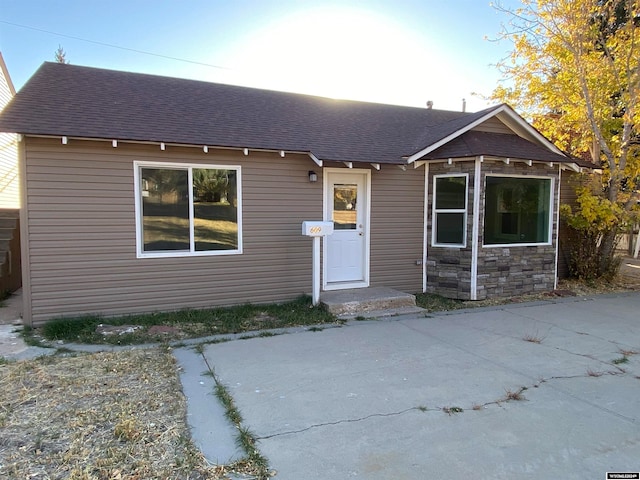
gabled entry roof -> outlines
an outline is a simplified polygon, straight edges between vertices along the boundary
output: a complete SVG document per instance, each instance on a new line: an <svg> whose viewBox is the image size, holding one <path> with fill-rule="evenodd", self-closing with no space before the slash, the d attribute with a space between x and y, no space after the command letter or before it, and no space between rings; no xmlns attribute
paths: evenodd
<svg viewBox="0 0 640 480"><path fill-rule="evenodd" d="M506 158L522 159L547 162L567 161L567 159L548 149L526 140L521 137L514 135L477 131L472 130L463 134L422 157L423 160L450 158L460 158L480 156L492 156Z"/></svg>
<svg viewBox="0 0 640 480"><path fill-rule="evenodd" d="M476 113L469 113L351 101L197 81L44 62L0 116L0 131L32 135L55 136L232 148L245 148L309 153L324 161L405 164L427 155L455 140L449 148L463 152L480 152L478 144L505 141L507 136L469 136L465 133L479 122L507 112L516 133L524 139L491 148L512 157L511 146L520 152L534 152L546 160L571 161L508 107L502 104Z"/></svg>

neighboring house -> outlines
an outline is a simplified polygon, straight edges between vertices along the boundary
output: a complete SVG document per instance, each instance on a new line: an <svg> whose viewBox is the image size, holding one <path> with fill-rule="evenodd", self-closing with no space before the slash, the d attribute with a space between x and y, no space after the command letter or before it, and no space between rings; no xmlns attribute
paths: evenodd
<svg viewBox="0 0 640 480"><path fill-rule="evenodd" d="M336 231L322 242L322 290L385 286L413 293L426 291L463 299L478 299L554 289L556 282L559 185L563 169L579 167L505 104L474 113L455 112L350 101L59 64L44 63L0 116L0 131L19 133L24 179L23 254L25 322L39 324L57 316L96 313L111 315L150 311L287 300L311 291L311 240L301 235L301 223L306 220L334 220Z"/></svg>
<svg viewBox="0 0 640 480"><path fill-rule="evenodd" d="M18 165L18 148L17 135L13 133L6 133L0 132L0 292L13 291L21 286L20 246L19 231L19 211L20 205ZM8 104L15 94L15 90L5 64L2 54L0 52L0 112Z"/></svg>
<svg viewBox="0 0 640 480"><path fill-rule="evenodd" d="M4 208L19 209L19 186L17 134L0 132L0 208ZM16 93L1 53L0 54L0 111L6 106Z"/></svg>

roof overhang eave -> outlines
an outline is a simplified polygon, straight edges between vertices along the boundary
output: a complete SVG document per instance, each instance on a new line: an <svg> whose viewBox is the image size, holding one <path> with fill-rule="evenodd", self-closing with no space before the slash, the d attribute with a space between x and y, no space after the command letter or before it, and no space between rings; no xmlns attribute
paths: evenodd
<svg viewBox="0 0 640 480"><path fill-rule="evenodd" d="M550 166L562 165L566 169L568 168L572 170L579 171L579 167L573 162L559 159L557 160L552 160L528 159L516 157L507 157L491 155L469 155L471 156L455 157L447 157L427 159L421 159L419 164L436 163L450 163L470 161L480 160L481 162L488 161L499 161L508 164L512 162L517 163L524 163L529 165L536 164L546 164Z"/></svg>
<svg viewBox="0 0 640 480"><path fill-rule="evenodd" d="M145 140L126 138L110 137L92 137L52 134L16 133L21 137L45 138L54 139L62 139L63 143L70 141L84 141L109 142L116 146L120 143L160 146L160 148L172 147L195 148L201 149L206 153L209 149L230 150L237 150L242 151L246 154L251 151L256 152L260 152L279 153L281 157L287 154L296 154L309 156L319 167L323 167L323 160L318 157L311 151L306 150L269 148L259 147L232 145L223 145L212 143L200 144L152 140Z"/></svg>

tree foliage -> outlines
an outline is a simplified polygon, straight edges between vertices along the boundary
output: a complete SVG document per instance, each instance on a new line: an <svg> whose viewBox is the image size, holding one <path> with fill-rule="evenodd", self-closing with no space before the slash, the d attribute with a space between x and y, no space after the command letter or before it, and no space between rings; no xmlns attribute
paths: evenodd
<svg viewBox="0 0 640 480"><path fill-rule="evenodd" d="M510 21L502 27L500 38L513 42L512 53L499 64L506 82L494 91L492 98L509 103L523 112L544 135L569 154L583 158L589 158L603 167L602 183L600 189L578 192L586 211L580 213L582 219L589 219L588 203L610 204L615 215L614 227L599 239L598 247L607 259L614 252L616 235L639 199L640 169L640 0L522 0L522 8L508 9L497 4L496 9L508 15ZM604 263L599 270L606 270ZM581 223L577 218L575 227Z"/></svg>
<svg viewBox="0 0 640 480"><path fill-rule="evenodd" d="M69 64L69 62L66 58L66 53L62 47L63 46L59 45L57 50L55 51L54 56L56 62L58 63L65 64Z"/></svg>
<svg viewBox="0 0 640 480"><path fill-rule="evenodd" d="M615 259L614 250L605 251L606 244L603 240L612 233L617 233L621 226L621 219L630 220L619 203L611 201L599 194L597 190L600 186L591 178L592 182L582 181L576 187L577 198L575 208L565 204L561 206L560 214L562 219L568 227L567 262L571 276L588 281L602 277L610 280L615 274L619 265L619 260Z"/></svg>
<svg viewBox="0 0 640 480"><path fill-rule="evenodd" d="M227 193L230 185L227 170L197 169L193 169L193 185L195 197L200 201L207 202L219 202L223 199L227 200Z"/></svg>

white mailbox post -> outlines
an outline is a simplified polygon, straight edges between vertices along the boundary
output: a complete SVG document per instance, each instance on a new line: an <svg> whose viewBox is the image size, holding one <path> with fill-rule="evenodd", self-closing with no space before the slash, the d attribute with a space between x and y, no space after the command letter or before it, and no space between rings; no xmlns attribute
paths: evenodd
<svg viewBox="0 0 640 480"><path fill-rule="evenodd" d="M303 221L302 226L302 234L313 238L312 281L312 301L314 306L319 304L320 288L320 238L333 233L334 229L333 222L315 221Z"/></svg>

